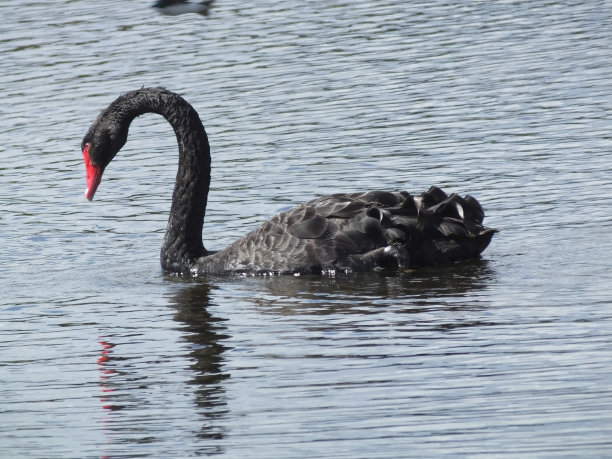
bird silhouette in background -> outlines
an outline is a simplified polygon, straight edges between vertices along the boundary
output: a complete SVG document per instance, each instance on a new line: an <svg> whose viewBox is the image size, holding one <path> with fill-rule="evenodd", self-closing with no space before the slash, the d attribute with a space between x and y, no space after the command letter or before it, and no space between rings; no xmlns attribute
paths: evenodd
<svg viewBox="0 0 612 459"><path fill-rule="evenodd" d="M167 15L172 15L172 16L189 13L196 13L204 16L208 15L210 8L214 2L214 0L207 0L200 2L191 2L184 0L159 0L152 6L155 8L161 13Z"/></svg>

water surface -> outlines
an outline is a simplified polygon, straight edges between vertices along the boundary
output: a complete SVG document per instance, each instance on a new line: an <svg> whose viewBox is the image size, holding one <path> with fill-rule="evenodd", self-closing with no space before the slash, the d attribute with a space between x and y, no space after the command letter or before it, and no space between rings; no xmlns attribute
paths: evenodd
<svg viewBox="0 0 612 459"><path fill-rule="evenodd" d="M612 161L611 16L603 2L403 2L392 0L325 3L217 0L210 16L159 16L146 1L73 1L60 5L22 0L0 5L0 87L5 100L0 109L0 277L2 283L0 341L0 456L6 457L188 457L217 454L232 457L267 457L608 456L612 450L612 324L611 299ZM485 206L488 225L501 229L480 261L406 273L378 273L313 277L175 279L162 276L158 260L176 166L176 146L170 126L152 114L134 121L128 142L107 171L93 203L85 202L80 140L97 113L119 94L143 86L162 85L183 95L200 113L212 144L213 180L203 238L208 249L219 249L277 212L321 194L376 189L424 191L433 183L449 191L475 195Z"/></svg>

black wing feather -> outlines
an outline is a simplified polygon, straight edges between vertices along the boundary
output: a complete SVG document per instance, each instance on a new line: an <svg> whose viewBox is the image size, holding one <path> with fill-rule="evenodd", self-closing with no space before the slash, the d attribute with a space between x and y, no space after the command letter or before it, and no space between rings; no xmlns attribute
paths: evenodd
<svg viewBox="0 0 612 459"><path fill-rule="evenodd" d="M337 194L318 198L279 214L221 252L203 258L212 271L296 273L320 272L328 270L368 270L380 268L433 265L469 258L477 258L487 246L496 230L483 227L484 212L478 201L469 195L463 198L455 194L448 195L437 187L432 187L418 197L405 192L372 191L363 193Z"/></svg>

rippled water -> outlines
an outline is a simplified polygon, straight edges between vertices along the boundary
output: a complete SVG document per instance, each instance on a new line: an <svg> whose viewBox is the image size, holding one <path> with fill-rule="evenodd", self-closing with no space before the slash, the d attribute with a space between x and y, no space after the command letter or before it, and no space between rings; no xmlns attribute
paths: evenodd
<svg viewBox="0 0 612 459"><path fill-rule="evenodd" d="M0 4L0 86L4 99L0 111L0 279L0 457L187 457L210 454L250 457L606 456L612 454L612 261L612 101L612 16L606 2L403 2L399 0L327 2L217 0L210 16L164 17L150 8L151 1L52 2L19 0ZM501 229L482 260L411 273L316 277L171 279L161 275L158 259L176 165L176 146L170 126L151 114L134 121L128 143L109 168L93 203L85 202L80 139L96 114L120 93L143 86L161 85L182 94L200 113L211 139L214 167L205 238L207 248L221 248L274 213L315 196L335 191L402 189L417 193L435 184L452 191L474 194L485 205L488 225Z"/></svg>

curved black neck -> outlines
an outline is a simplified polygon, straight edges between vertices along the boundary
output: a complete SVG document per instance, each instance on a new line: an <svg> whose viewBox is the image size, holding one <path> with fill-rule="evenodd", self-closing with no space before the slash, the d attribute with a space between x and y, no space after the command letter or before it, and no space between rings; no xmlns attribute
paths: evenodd
<svg viewBox="0 0 612 459"><path fill-rule="evenodd" d="M176 135L179 151L179 165L172 200L170 215L160 256L162 268L167 272L188 273L195 260L207 253L202 242L202 231L210 183L210 150L207 136L201 121L195 109L181 97L164 89L154 88L137 90L124 95L117 100L123 123L127 122L128 126L135 117L148 112L160 114L171 124Z"/></svg>

